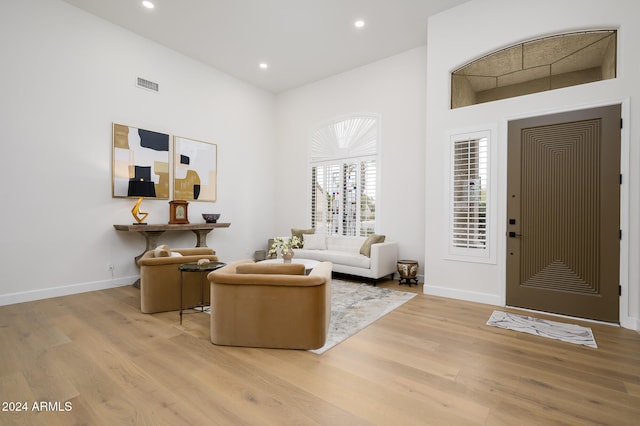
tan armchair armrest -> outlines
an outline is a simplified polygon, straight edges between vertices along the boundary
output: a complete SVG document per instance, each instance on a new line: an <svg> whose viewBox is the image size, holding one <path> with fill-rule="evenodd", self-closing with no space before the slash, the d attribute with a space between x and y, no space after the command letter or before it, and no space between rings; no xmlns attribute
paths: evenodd
<svg viewBox="0 0 640 426"><path fill-rule="evenodd" d="M195 247L193 248L179 248L173 249L170 251L178 252L184 256L197 255L214 255L217 253L212 248L206 247Z"/></svg>
<svg viewBox="0 0 640 426"><path fill-rule="evenodd" d="M204 258L214 261L218 261L218 257L214 254L214 250L210 248L192 248L188 249L174 249L173 251L182 254L182 256L172 257L154 257L153 251L147 251L137 262L139 266L146 266L169 265L180 264L197 261Z"/></svg>
<svg viewBox="0 0 640 426"><path fill-rule="evenodd" d="M252 262L250 261L241 261L231 263L222 268L211 272L207 277L211 283L221 284L244 285L271 286L316 286L331 282L331 262L323 262L316 266L309 275L264 274L240 274L236 273L236 267L242 263ZM319 272L314 272L317 268Z"/></svg>

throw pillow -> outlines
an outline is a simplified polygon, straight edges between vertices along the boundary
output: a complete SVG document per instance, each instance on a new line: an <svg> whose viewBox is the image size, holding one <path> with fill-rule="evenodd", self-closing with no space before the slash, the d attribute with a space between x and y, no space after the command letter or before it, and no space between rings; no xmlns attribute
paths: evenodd
<svg viewBox="0 0 640 426"><path fill-rule="evenodd" d="M371 247L372 244L381 243L385 241L385 236L383 235L372 234L365 240L360 249L360 254L361 254L365 256L370 257Z"/></svg>
<svg viewBox="0 0 640 426"><path fill-rule="evenodd" d="M154 249L154 257L169 257L171 252L168 246L169 245L164 244L160 245Z"/></svg>
<svg viewBox="0 0 640 426"><path fill-rule="evenodd" d="M258 263L245 263L241 264L236 267L236 273L241 274L273 274L296 275L305 275L305 266L302 264L287 263L289 264L267 263L256 262Z"/></svg>
<svg viewBox="0 0 640 426"><path fill-rule="evenodd" d="M304 240L303 245L303 249L314 250L326 250L327 248L325 235L321 234L307 234Z"/></svg>
<svg viewBox="0 0 640 426"><path fill-rule="evenodd" d="M292 228L291 231L292 236L296 236L300 239L301 243L298 247L293 247L296 248L301 248L303 245L304 239L304 235L309 234L315 234L315 228L305 229Z"/></svg>

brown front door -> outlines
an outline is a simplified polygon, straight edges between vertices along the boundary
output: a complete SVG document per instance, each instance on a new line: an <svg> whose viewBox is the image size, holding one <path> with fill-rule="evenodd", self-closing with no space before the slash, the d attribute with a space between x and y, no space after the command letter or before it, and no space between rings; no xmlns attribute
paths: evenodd
<svg viewBox="0 0 640 426"><path fill-rule="evenodd" d="M508 125L507 277L506 305L612 322L619 322L620 194L620 134L621 112L620 105L603 107L512 121Z"/></svg>

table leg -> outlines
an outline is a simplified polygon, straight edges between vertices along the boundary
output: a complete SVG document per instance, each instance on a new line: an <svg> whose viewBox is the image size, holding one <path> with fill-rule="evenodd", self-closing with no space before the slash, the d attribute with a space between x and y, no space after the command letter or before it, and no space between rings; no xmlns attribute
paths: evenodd
<svg viewBox="0 0 640 426"><path fill-rule="evenodd" d="M134 262L138 267L138 260L148 251L156 247L157 248L159 236L165 231L142 231L141 234L145 237L146 245L145 250L134 258ZM131 285L136 288L140 288L140 279L138 279ZM143 224L139 226L144 226Z"/></svg>
<svg viewBox="0 0 640 426"><path fill-rule="evenodd" d="M196 234L197 240L196 248L197 247L208 247L207 245L207 241L206 239L208 234L213 229L204 229L200 230L191 230Z"/></svg>
<svg viewBox="0 0 640 426"><path fill-rule="evenodd" d="M201 310L203 313L205 308L204 301L204 276L208 273L206 272L202 272L201 274L200 272L200 276L201 296Z"/></svg>
<svg viewBox="0 0 640 426"><path fill-rule="evenodd" d="M142 231L141 233L145 238L146 242L146 246L144 251L138 255L135 259L136 263L144 254L146 252L153 249L158 246L158 240L160 235L164 233L164 231ZM142 226L144 225L139 225Z"/></svg>
<svg viewBox="0 0 640 426"><path fill-rule="evenodd" d="M180 271L180 309L179 313L180 319L180 325L182 325L183 305L183 271Z"/></svg>

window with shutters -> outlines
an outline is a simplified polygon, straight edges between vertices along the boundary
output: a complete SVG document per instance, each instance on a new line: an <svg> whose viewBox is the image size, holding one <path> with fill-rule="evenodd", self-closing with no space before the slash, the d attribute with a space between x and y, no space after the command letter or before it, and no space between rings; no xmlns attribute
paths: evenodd
<svg viewBox="0 0 640 426"><path fill-rule="evenodd" d="M378 135L378 117L371 115L359 115L336 120L314 131L311 138L310 169L310 223L317 233L359 236L366 236L375 233L376 216L378 165L377 157Z"/></svg>
<svg viewBox="0 0 640 426"><path fill-rule="evenodd" d="M451 136L450 191L450 219L449 250L450 254L468 257L489 257L489 216L489 143L490 132L477 132L468 134L456 135Z"/></svg>

